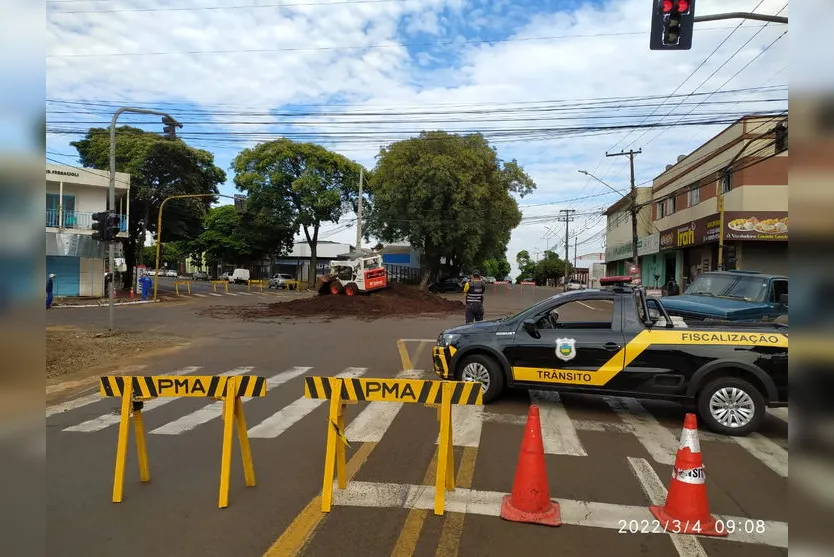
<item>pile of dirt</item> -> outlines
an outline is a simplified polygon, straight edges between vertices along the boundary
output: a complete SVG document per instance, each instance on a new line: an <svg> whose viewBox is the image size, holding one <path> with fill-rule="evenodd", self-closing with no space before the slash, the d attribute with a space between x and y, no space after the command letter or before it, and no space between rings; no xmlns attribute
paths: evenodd
<svg viewBox="0 0 834 557"><path fill-rule="evenodd" d="M422 291L415 287L395 283L382 290L356 296L336 295L323 295L283 302L241 307L225 307L221 313L210 309L207 313L217 316L233 314L246 319L250 319L279 316L293 316L354 317L368 319L401 315L461 313L465 310L462 301L450 300L428 292Z"/></svg>

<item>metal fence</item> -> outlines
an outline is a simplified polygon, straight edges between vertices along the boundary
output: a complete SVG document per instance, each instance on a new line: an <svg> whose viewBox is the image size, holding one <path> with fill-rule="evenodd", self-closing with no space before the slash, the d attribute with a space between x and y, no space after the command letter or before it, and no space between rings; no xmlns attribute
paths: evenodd
<svg viewBox="0 0 834 557"><path fill-rule="evenodd" d="M66 210L61 212L51 209L46 209L46 227L91 230L93 222L92 218L93 212L69 211ZM127 232L128 219L126 215L120 213L120 232Z"/></svg>
<svg viewBox="0 0 834 557"><path fill-rule="evenodd" d="M418 268L406 266L387 264L383 264L386 270L388 277L388 282L391 283L395 282L405 284L419 284L421 277L421 270Z"/></svg>

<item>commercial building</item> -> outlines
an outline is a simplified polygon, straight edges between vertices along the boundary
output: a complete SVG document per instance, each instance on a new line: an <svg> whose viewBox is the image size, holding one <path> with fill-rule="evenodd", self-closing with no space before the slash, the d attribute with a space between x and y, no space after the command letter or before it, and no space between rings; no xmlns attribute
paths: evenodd
<svg viewBox="0 0 834 557"><path fill-rule="evenodd" d="M106 244L92 239L92 214L106 210L109 191L109 172L105 171L53 164L46 164L46 206L45 213L46 235L46 275L55 274L54 291L55 296L104 296ZM128 237L130 174L116 172L116 211L120 216L120 231L117 237Z"/></svg>
<svg viewBox="0 0 834 557"><path fill-rule="evenodd" d="M659 256L659 235L652 222L652 187L641 187L636 189L638 248L639 269L633 270L633 231L631 203L631 194L624 196L608 208L604 213L607 217L605 262L607 276L638 275L643 283L649 286L656 286L661 277Z"/></svg>
<svg viewBox="0 0 834 557"><path fill-rule="evenodd" d="M311 254L310 245L305 241L295 243L290 253L275 260L273 266L272 273L284 273L289 274L304 282L308 280L311 270ZM353 245L322 240L317 243L317 264L314 272L316 275L328 272L330 260L335 259L339 256L353 251Z"/></svg>
<svg viewBox="0 0 834 557"><path fill-rule="evenodd" d="M654 226L659 231L660 269L664 284L673 279L682 289L701 273L717 269L744 269L788 275L788 176L787 115L743 117L687 156L681 156L653 181L651 210Z"/></svg>

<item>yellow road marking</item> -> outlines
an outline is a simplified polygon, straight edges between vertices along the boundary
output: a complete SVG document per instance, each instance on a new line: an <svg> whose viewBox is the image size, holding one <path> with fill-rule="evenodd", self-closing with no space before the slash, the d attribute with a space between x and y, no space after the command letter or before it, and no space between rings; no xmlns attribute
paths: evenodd
<svg viewBox="0 0 834 557"><path fill-rule="evenodd" d="M403 339L397 339L397 345L398 351L401 359L402 369L407 370L414 369L414 366L419 359L426 345L426 341L419 341L417 348L412 356L409 355L406 343Z"/></svg>
<svg viewBox="0 0 834 557"><path fill-rule="evenodd" d="M397 346L400 356L403 368L402 369L406 370L413 369L406 346L404 341L398 339Z"/></svg>
<svg viewBox="0 0 834 557"><path fill-rule="evenodd" d="M436 553L436 557L457 557L465 519L465 513L446 513L445 519ZM477 447L464 447L455 487L470 489L472 484L477 454Z"/></svg>
<svg viewBox="0 0 834 557"><path fill-rule="evenodd" d="M418 543L422 528L429 511L421 509L415 509L410 509L405 521L399 537L392 553L392 557L408 557L412 556ZM422 485L431 486L435 485L438 451L436 448L433 457L423 480Z"/></svg>
<svg viewBox="0 0 834 557"><path fill-rule="evenodd" d="M314 498L298 515L289 526L265 553L263 557L291 557L297 555L309 541L317 529L325 519L327 514L321 512L321 495ZM346 477L349 482L366 461L377 444L371 442L362 444L346 464Z"/></svg>

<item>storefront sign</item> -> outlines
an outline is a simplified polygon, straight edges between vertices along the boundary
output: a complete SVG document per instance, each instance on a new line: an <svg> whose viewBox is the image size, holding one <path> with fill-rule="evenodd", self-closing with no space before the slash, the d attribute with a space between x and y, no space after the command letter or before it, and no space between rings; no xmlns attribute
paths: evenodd
<svg viewBox="0 0 834 557"><path fill-rule="evenodd" d="M691 247L718 240L720 226L720 222L717 215L711 215L666 231L660 233L659 246L661 250L676 249Z"/></svg>
<svg viewBox="0 0 834 557"><path fill-rule="evenodd" d="M633 254L633 246L631 242L619 244L606 249L605 258L606 263L631 258ZM658 252L660 248L660 235L656 233L645 237L638 239L638 257L650 255Z"/></svg>
<svg viewBox="0 0 834 557"><path fill-rule="evenodd" d="M47 176L51 175L64 176L76 177L80 177L80 173L75 171L68 171L52 169L46 168L46 174Z"/></svg>
<svg viewBox="0 0 834 557"><path fill-rule="evenodd" d="M788 212L765 211L729 212L725 212L725 240L779 241L788 241Z"/></svg>

